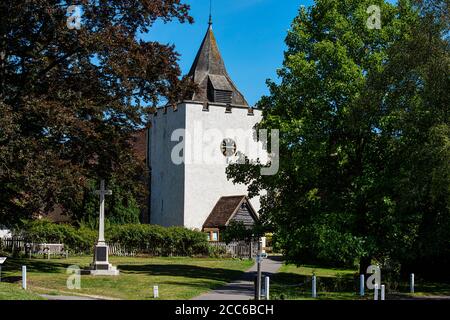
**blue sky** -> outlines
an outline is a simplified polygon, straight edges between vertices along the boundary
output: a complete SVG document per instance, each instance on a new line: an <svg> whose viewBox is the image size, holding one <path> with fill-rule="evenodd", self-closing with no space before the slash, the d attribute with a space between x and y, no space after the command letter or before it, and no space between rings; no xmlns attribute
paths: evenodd
<svg viewBox="0 0 450 320"><path fill-rule="evenodd" d="M251 105L255 104L261 96L269 92L265 83L266 79L276 79L276 70L281 67L285 48L284 40L288 30L301 5L307 6L312 4L313 0L213 0L213 29L228 71L235 83ZM209 0L185 0L184 2L191 5L191 16L196 20L192 25L173 22L166 24L158 21L142 39L167 43L175 45L177 52L181 54L180 65L184 75L188 72L207 29L209 13Z"/></svg>

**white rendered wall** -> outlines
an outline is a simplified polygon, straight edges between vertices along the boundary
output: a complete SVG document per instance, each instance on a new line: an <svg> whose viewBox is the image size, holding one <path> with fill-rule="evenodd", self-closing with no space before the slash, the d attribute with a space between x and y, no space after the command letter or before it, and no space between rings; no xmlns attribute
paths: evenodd
<svg viewBox="0 0 450 320"><path fill-rule="evenodd" d="M165 226L184 226L184 165L175 165L171 159L171 152L173 148L178 142L171 142L171 137L172 133L175 129L184 128L186 119L185 108L180 108L175 112L169 107L166 114L160 109L155 117L153 116L149 139L150 148L149 149L151 170L151 200L150 223Z"/></svg>
<svg viewBox="0 0 450 320"><path fill-rule="evenodd" d="M222 154L220 146L224 138L232 138L236 143L237 149L253 159L259 156L263 163L267 161L267 154L262 148L262 143L255 141L253 126L262 120L262 111L254 110L254 116L248 115L247 108L232 108L232 113L226 113L225 106L209 106L209 111L202 111L202 105L196 104L186 104L186 120L188 136L186 147L185 180L184 225L189 228L201 230L205 221L220 197L234 195L247 195L247 186L240 184L236 185L226 177L227 158ZM255 210L258 211L260 207L259 197L253 197L250 201ZM203 148L199 148L199 139L203 139Z"/></svg>
<svg viewBox="0 0 450 320"><path fill-rule="evenodd" d="M12 236L11 231L8 229L0 229L0 239L8 238Z"/></svg>
<svg viewBox="0 0 450 320"><path fill-rule="evenodd" d="M260 158L263 163L267 161L267 154L262 148L262 143L254 141L253 126L262 120L261 110L254 110L254 115L248 115L248 108L232 108L232 113L226 113L225 106L210 106L208 111L203 111L203 104L189 103L179 104L176 111L169 107L166 114L161 110L153 117L149 140L150 146L149 155L152 172L151 177L151 202L150 223L165 226L184 226L188 228L201 230L204 222L221 196L240 195L247 195L247 186L242 184L236 185L226 177L227 158L221 153L221 144L224 138L231 138L236 142L237 150L242 152L252 159ZM173 150L183 148L181 164L175 164L172 156ZM180 129L186 129L182 138L177 135L178 141L171 141L172 134ZM260 209L259 196L249 200L256 211Z"/></svg>

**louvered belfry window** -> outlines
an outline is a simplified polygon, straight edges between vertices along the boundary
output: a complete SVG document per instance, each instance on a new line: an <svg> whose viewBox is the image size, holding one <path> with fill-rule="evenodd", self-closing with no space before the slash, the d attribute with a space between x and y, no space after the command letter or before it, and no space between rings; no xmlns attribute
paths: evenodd
<svg viewBox="0 0 450 320"><path fill-rule="evenodd" d="M232 100L232 91L218 90L214 90L214 102L229 104L231 104Z"/></svg>
<svg viewBox="0 0 450 320"><path fill-rule="evenodd" d="M208 99L213 102L228 104L232 104L232 97L233 93L232 88L228 81L227 77L220 75L209 75L208 88Z"/></svg>

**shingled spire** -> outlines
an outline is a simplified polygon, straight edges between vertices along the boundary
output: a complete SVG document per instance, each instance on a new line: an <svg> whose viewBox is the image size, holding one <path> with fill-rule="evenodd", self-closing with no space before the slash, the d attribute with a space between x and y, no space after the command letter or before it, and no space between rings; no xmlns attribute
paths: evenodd
<svg viewBox="0 0 450 320"><path fill-rule="evenodd" d="M214 103L222 103L241 106L248 106L247 102L231 79L226 70L225 65L220 53L212 28L212 21L210 17L209 27L193 64L188 74L199 87L197 92L193 95L192 100L196 101Z"/></svg>

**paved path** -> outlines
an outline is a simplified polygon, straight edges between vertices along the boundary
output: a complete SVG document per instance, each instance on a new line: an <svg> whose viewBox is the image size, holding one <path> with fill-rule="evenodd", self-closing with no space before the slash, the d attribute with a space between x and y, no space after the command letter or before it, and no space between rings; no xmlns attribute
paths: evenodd
<svg viewBox="0 0 450 320"><path fill-rule="evenodd" d="M252 268L245 272L242 278L236 281L234 281L220 288L201 295L192 299L193 300L249 300L254 298L254 279L256 275L257 265L255 264ZM282 264L282 257L275 256L263 260L261 268L263 277L266 275L270 276L278 271Z"/></svg>
<svg viewBox="0 0 450 320"><path fill-rule="evenodd" d="M40 296L48 300L100 300L102 299L90 298L92 297L78 296L69 296L57 295L53 295L41 294Z"/></svg>

